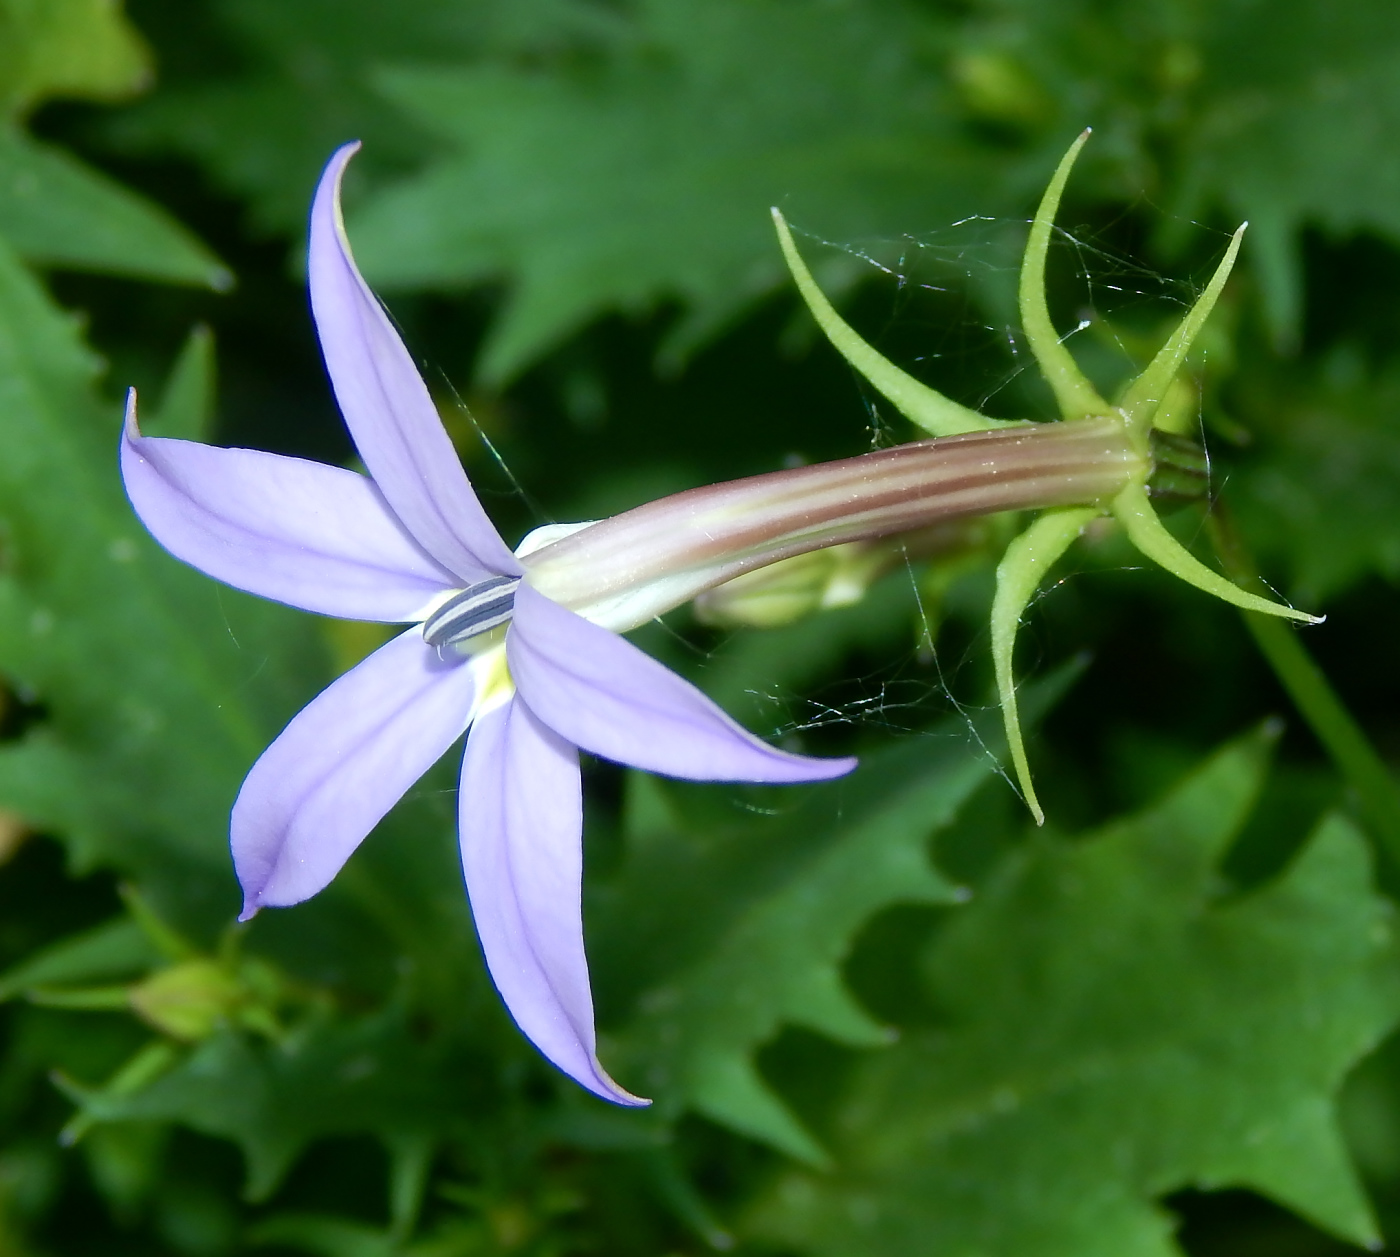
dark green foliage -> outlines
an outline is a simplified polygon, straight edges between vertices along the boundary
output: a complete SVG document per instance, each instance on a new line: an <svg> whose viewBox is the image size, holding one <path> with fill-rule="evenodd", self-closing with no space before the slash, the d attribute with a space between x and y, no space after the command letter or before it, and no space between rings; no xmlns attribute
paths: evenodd
<svg viewBox="0 0 1400 1257"><path fill-rule="evenodd" d="M336 1026L314 1021L283 1044L264 1044L227 1030L192 1050L188 1058L133 1096L95 1097L85 1108L97 1122L170 1121L235 1142L247 1156L247 1195L254 1200L265 1199L309 1142L332 1134L374 1132L399 1156L413 1156L456 1122L453 1115L481 1109L483 1097L462 1070L446 1070L441 1052L417 1044L403 1010L392 1006L379 1015Z"/></svg>
<svg viewBox="0 0 1400 1257"><path fill-rule="evenodd" d="M758 1076L750 1054L785 1022L801 1025L854 1047L885 1044L890 1033L855 1002L838 972L855 932L875 913L895 902L954 903L962 892L928 866L929 837L946 824L993 766L956 728L943 726L889 754L871 757L851 779L824 787L801 805L775 796L776 820L730 827L711 824L687 835L686 808L670 806L647 779L634 778L627 836L632 853L626 871L603 902L623 922L602 934L621 952L652 940L646 955L679 957L675 969L648 983L622 1041L626 1056L638 1062L642 1087L672 1113L690 1107L805 1160L822 1162L826 1156ZM673 922L703 905L703 925L688 938ZM646 904L641 931L628 917L632 904Z"/></svg>
<svg viewBox="0 0 1400 1257"><path fill-rule="evenodd" d="M0 133L0 233L28 260L40 264L224 289L233 278L189 233L155 207L58 150L36 144L20 134Z"/></svg>
<svg viewBox="0 0 1400 1257"><path fill-rule="evenodd" d="M1173 1252L1170 1220L1149 1202L1185 1186L1253 1188L1359 1244L1375 1243L1377 1233L1339 1137L1331 1097L1348 1068L1378 1043L1400 1014L1393 908L1370 890L1369 863L1361 835L1341 818L1328 818L1278 881L1238 899L1223 892L1215 866L1254 802L1262 770L1262 747L1257 740L1223 752L1151 810L1072 843L1042 839L1011 859L927 951L925 972L940 1023L864 1063L832 1125L833 1141L847 1153L831 1177L788 1176L756 1215L756 1227L819 1254L901 1254L916 1251L1162 1255Z"/></svg>
<svg viewBox="0 0 1400 1257"><path fill-rule="evenodd" d="M356 221L367 268L388 286L435 286L507 276L513 282L509 304L483 355L481 369L490 380L507 377L604 309L643 309L662 298L680 298L687 317L672 333L674 348L687 346L732 319L737 309L783 279L765 210L772 204L788 205L800 221L839 238L897 231L900 221L952 219L967 188L989 185L988 170L953 128L948 90L935 71L945 44L939 28L900 3L828 5L654 0L638 5L628 41L602 64L559 76L492 66L459 71L386 69L377 78L385 95L418 124L443 134L462 155L375 199Z"/></svg>
<svg viewBox="0 0 1400 1257"><path fill-rule="evenodd" d="M1231 494L1253 545L1289 574L1289 594L1310 605L1327 603L1374 572L1392 582L1400 579L1400 518L1395 510L1394 488L1400 471L1400 381L1393 372L1372 373L1351 346L1334 351L1313 374L1289 370L1249 390L1252 413L1245 419L1259 448L1244 455L1242 473Z"/></svg>
<svg viewBox="0 0 1400 1257"><path fill-rule="evenodd" d="M1389 898L1399 882L1338 770L1315 745L1230 611L1142 570L1112 535L1091 534L1026 620L1019 665L1028 678L1093 653L1023 696L1050 832L1036 835L998 770L984 634L991 569L1015 522L995 520L939 559L896 564L858 602L777 628L717 634L680 616L636 636L760 734L815 753L860 753L858 773L820 788L698 787L588 766L585 911L604 1063L654 1107L616 1111L550 1071L509 1021L481 965L456 861L454 756L424 778L321 897L237 928L226 816L244 772L298 705L377 642L378 629L320 621L219 587L160 552L130 514L115 468L126 364L163 384L140 399L149 434L344 452L310 342L298 271L309 189L336 144L363 139L347 189L351 238L390 299L491 511L512 538L547 517L588 518L691 485L902 439L793 307L766 210L780 204L851 321L906 368L999 416L1048 413L1026 372L1011 296L1026 216L1069 138L1095 125L1050 258L1052 313L1106 391L1143 363L1245 216L1252 228L1180 412L1208 436L1214 491L1268 580L1329 623L1299 634L1390 763L1400 742L1395 586L1400 580L1400 19L1387 3L971 0L126 0L0 0L0 1255L310 1253L339 1257L667 1257L726 1248L765 1257L1161 1257L1174 1252L1336 1254L1400 1232L1400 967ZM1240 733L1279 713L1290 722L1280 745ZM1199 506L1172 527L1207 556ZM518 494L477 434L523 479Z"/></svg>
<svg viewBox="0 0 1400 1257"><path fill-rule="evenodd" d="M362 0L347 8L226 0L215 11L251 52L254 72L185 88L145 107L126 127L127 142L198 153L234 188L254 194L265 222L295 224L323 153L346 137L367 140L369 178L409 162L427 167L374 199L361 219L362 250L372 275L388 285L441 287L505 278L513 292L480 365L492 381L512 375L600 312L680 298L687 314L668 344L682 351L726 324L740 307L781 280L761 210L781 203L797 223L838 241L894 236L965 217L970 196L983 214L1016 213L1071 133L1087 122L1099 123L1117 160L1183 221L1220 211L1252 221L1251 247L1275 333L1296 335L1302 299L1296 235L1304 223L1397 233L1400 190L1391 164L1370 157L1400 123L1400 23L1384 4L1336 8L1320 0L1293 0L1263 21L1257 4L986 4L956 13L889 0L813 4L790 0L640 0L612 9L579 0L539 0L517 7L424 0L397 6Z"/></svg>
<svg viewBox="0 0 1400 1257"><path fill-rule="evenodd" d="M66 839L79 866L116 866L152 884L160 898L202 915L232 902L226 874L225 815L242 772L315 682L315 657L305 627L280 608L220 589L168 559L139 528L112 473L121 412L91 392L99 363L79 340L73 320L53 307L36 282L8 253L0 252L0 427L6 454L0 468L6 563L0 583L0 653L12 692L43 708L46 718L0 750L0 804Z"/></svg>
<svg viewBox="0 0 1400 1257"><path fill-rule="evenodd" d="M274 0L215 0L189 16L177 2L167 20L195 27L174 32L178 52L167 70L174 82L115 125L120 144L141 149L172 147L198 157L226 187L251 199L256 221L264 229L301 231L312 186L329 150L350 138L363 139L368 150L363 165L383 176L428 156L433 147L427 134L387 108L373 81L378 66L459 61L483 56L564 57L617 27L605 6L574 0L472 0L413 0L406 4L391 0L304 0L291 6Z"/></svg>

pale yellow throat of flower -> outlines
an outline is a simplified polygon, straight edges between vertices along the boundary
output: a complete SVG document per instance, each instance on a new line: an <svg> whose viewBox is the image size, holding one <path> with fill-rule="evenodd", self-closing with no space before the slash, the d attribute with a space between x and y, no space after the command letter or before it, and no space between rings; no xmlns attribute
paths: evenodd
<svg viewBox="0 0 1400 1257"><path fill-rule="evenodd" d="M473 654L467 664L473 673L476 685L471 715L473 721L502 706L512 698L516 689L509 670L503 636L502 639Z"/></svg>

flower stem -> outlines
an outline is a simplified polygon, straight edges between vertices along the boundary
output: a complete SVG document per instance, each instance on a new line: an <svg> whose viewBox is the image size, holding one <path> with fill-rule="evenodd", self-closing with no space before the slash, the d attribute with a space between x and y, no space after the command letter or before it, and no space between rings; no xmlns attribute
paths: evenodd
<svg viewBox="0 0 1400 1257"><path fill-rule="evenodd" d="M1242 611L1244 621L1266 661L1300 713L1356 795L1358 810L1391 858L1400 864L1400 785L1294 630L1275 617ZM1209 518L1211 538L1223 565L1234 578L1244 584L1260 584L1259 577L1236 532L1218 505Z"/></svg>

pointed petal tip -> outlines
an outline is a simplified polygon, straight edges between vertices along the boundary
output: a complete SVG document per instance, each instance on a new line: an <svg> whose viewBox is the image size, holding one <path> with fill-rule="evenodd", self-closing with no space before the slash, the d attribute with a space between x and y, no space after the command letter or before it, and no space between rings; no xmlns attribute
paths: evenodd
<svg viewBox="0 0 1400 1257"><path fill-rule="evenodd" d="M261 905L254 896L249 896L245 901L243 908L236 920L240 923L245 923L253 919L261 909Z"/></svg>
<svg viewBox="0 0 1400 1257"><path fill-rule="evenodd" d="M743 729L698 689L618 635L557 604L525 583L517 589L513 624L505 642L510 669L525 706L544 725L567 742L609 760L678 779L786 784L822 780L851 771L855 759L822 760L805 757L772 746Z"/></svg>
<svg viewBox="0 0 1400 1257"><path fill-rule="evenodd" d="M332 387L355 446L376 485L408 533L432 557L468 584L491 574L519 575L522 571L478 502L418 369L385 310L358 270L347 234L341 206L341 177L361 143L353 140L337 149L325 166L314 195L310 214L307 268L313 318Z"/></svg>
<svg viewBox="0 0 1400 1257"><path fill-rule="evenodd" d="M344 173L350 161L361 149L361 141L353 140L343 144L333 152L322 172L312 203L311 216L314 224L319 209L328 209L335 235L347 255L350 251L345 229L341 203L341 192Z"/></svg>
<svg viewBox="0 0 1400 1257"><path fill-rule="evenodd" d="M636 1108L645 1108L654 1104L651 1099L634 1095L616 1083L595 1061L596 1078L583 1082L586 1087L601 1098L623 1107Z"/></svg>
<svg viewBox="0 0 1400 1257"><path fill-rule="evenodd" d="M124 439L141 438L138 421L137 389L130 387L127 391L125 403L123 435Z"/></svg>
<svg viewBox="0 0 1400 1257"><path fill-rule="evenodd" d="M327 163L322 178L323 183L328 177L335 182L337 193L340 178L349 161L362 147L361 141L357 139L346 142L335 149Z"/></svg>
<svg viewBox="0 0 1400 1257"><path fill-rule="evenodd" d="M340 201L342 179L349 162L359 150L361 143L357 140L344 144L335 150L324 168L312 205L313 220L319 205L329 199L329 207L337 236L344 238L344 225Z"/></svg>
<svg viewBox="0 0 1400 1257"><path fill-rule="evenodd" d="M458 799L462 866L474 922L490 976L516 1025L554 1067L598 1098L629 1108L650 1103L613 1082L598 1059L591 991L584 948L581 911L582 853L582 800L576 749L539 721L524 704L514 699L480 716L468 734Z"/></svg>
<svg viewBox="0 0 1400 1257"><path fill-rule="evenodd" d="M468 726L476 682L472 668L441 667L413 625L340 677L295 716L252 767L237 795L229 821L235 870L245 893L245 913L264 907L289 907L309 899L328 886L364 839L424 773L447 752Z"/></svg>

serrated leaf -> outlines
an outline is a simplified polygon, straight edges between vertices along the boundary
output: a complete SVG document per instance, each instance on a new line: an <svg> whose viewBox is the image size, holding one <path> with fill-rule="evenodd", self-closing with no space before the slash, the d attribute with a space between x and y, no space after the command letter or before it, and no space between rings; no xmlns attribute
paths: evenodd
<svg viewBox="0 0 1400 1257"><path fill-rule="evenodd" d="M854 1047L885 1046L890 1036L857 1002L840 979L840 966L858 929L875 913L894 903L958 903L965 893L936 872L929 860L929 837L946 823L996 765L970 741L966 726L951 722L869 757L849 779L805 791L802 799L774 798L782 819L724 827L688 811L667 814L653 782L634 779L634 851L624 879L611 889L612 936L594 934L594 955L606 955L609 946L638 949L665 974L643 981L636 1015L615 1041L663 1112L677 1113L688 1107L810 1163L826 1159L823 1150L758 1074L752 1054L785 1023L805 1026Z"/></svg>
<svg viewBox="0 0 1400 1257"><path fill-rule="evenodd" d="M928 958L929 985L943 1024L869 1058L836 1120L844 1161L832 1175L789 1174L752 1218L752 1231L810 1254L874 1257L920 1251L984 1257L1165 1257L1176 1253L1170 1218L1154 1201L1181 1188L1251 1187L1353 1242L1376 1244L1375 1225L1338 1134L1332 1100L1346 1071L1385 1035L1400 1013L1393 911L1372 889L1366 842L1338 816L1325 821L1295 863L1275 882L1240 899L1221 896L1216 864L1250 810L1264 767L1264 747L1255 738L1224 750L1153 808L1072 844L1039 836L935 939Z"/></svg>
<svg viewBox="0 0 1400 1257"><path fill-rule="evenodd" d="M767 210L781 204L798 223L847 239L957 218L970 207L1005 209L1006 185L955 126L939 58L945 27L914 5L793 3L777 0L645 0L636 6L632 37L607 58L568 72L539 73L506 66L394 70L377 76L390 100L457 149L402 186L381 194L352 219L351 234L368 275L380 284L437 287L507 277L513 285L505 315L488 342L480 367L485 377L499 383L600 313L680 298L688 312L672 339L673 351L683 351L785 278Z"/></svg>
<svg viewBox="0 0 1400 1257"><path fill-rule="evenodd" d="M366 149L349 178L353 186L368 177L400 174L433 151L429 137L391 110L372 86L372 70L376 65L464 60L493 52L511 57L525 51L533 61L568 54L575 44L615 22L601 7L572 0L490 0L465 5L458 0L238 0L221 0L215 12L223 45L237 51L240 71L172 82L111 125L108 132L120 147L146 152L177 152L198 159L221 185L250 201L254 220L264 230L301 232L315 179L331 152L349 139L362 139Z"/></svg>
<svg viewBox="0 0 1400 1257"><path fill-rule="evenodd" d="M54 307L37 283L0 243L0 524L4 552L0 570L0 675L44 713L21 740L0 744L0 806L11 807L35 826L63 836L78 867L118 866L179 901L177 920L228 910L235 896L226 850L227 810L243 773L323 668L310 623L286 609L225 590L168 557L146 535L123 497L116 459L121 407L94 394L98 363L80 341L75 321Z"/></svg>
<svg viewBox="0 0 1400 1257"><path fill-rule="evenodd" d="M0 0L0 115L14 115L53 95L107 100L124 98L146 86L150 77L149 56L142 41L113 0Z"/></svg>
<svg viewBox="0 0 1400 1257"><path fill-rule="evenodd" d="M42 265L208 287L221 292L232 285L232 274L195 237L160 208L65 153L14 131L0 130L0 232L27 261Z"/></svg>

